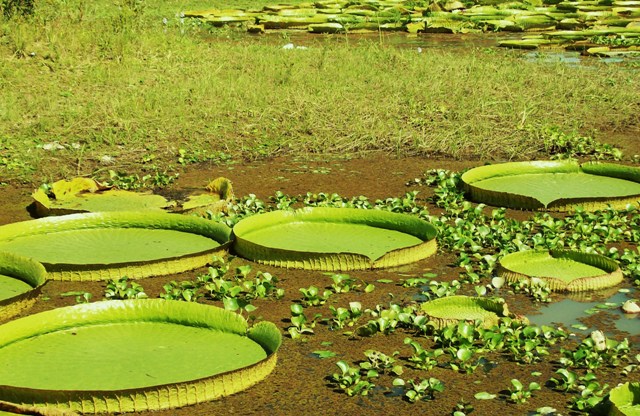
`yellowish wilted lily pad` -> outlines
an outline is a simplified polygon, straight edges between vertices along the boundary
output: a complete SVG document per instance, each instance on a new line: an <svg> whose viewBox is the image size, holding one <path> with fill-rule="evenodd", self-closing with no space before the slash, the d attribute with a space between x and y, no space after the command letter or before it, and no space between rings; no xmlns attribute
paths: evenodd
<svg viewBox="0 0 640 416"><path fill-rule="evenodd" d="M61 180L53 183L47 191L41 188L36 191L33 195L36 216L63 215L74 213L146 210L160 211L169 207L173 204L162 196L146 192L142 193L108 188L89 178L75 178L69 181Z"/></svg>
<svg viewBox="0 0 640 416"><path fill-rule="evenodd" d="M136 192L103 186L97 181L87 178L77 178L58 181L46 188L42 187L32 194L34 201L34 210L37 217L93 212L136 211L168 211L180 213L189 213L202 214L207 211L215 213L226 209L227 204L234 198L231 182L222 176L211 181L205 188L204 192L195 192L187 196L185 201L171 201L162 196L149 192Z"/></svg>
<svg viewBox="0 0 640 416"><path fill-rule="evenodd" d="M231 181L224 177L220 177L211 181L205 188L207 192L201 193L195 193L189 196L184 203L180 204L176 211L184 213L191 213L202 214L207 211L215 213L226 210L227 204L234 199L234 195Z"/></svg>

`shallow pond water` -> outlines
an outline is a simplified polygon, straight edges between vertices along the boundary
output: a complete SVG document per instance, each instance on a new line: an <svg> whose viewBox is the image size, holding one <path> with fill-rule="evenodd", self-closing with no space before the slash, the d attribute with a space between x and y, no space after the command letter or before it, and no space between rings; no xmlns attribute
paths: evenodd
<svg viewBox="0 0 640 416"><path fill-rule="evenodd" d="M624 313L621 309L622 304L628 299L637 299L639 294L635 288L630 288L628 292L622 292L618 291L611 294L611 290L603 292L595 292L582 299L566 297L560 300L555 300L548 304L541 306L536 314L528 315L530 322L537 325L561 325L568 330L585 334L597 329L604 329L596 323L605 321L612 322L612 326L604 327L605 334L611 336L618 332L623 332L630 336L636 337L640 342L640 316Z"/></svg>
<svg viewBox="0 0 640 416"><path fill-rule="evenodd" d="M343 34L313 34L300 30L274 31L259 35L251 35L251 39L257 42L264 42L272 44L279 44L288 49L301 49L318 47L331 42L356 45L363 42L414 50L418 53L427 53L432 49L444 49L453 51L457 50L461 51L473 49L477 49L489 54L512 53L527 61L554 63L564 63L568 65L579 65L588 66L596 62L615 63L629 62L640 63L640 55L609 57L596 57L583 55L579 52L557 48L543 48L535 50L513 49L498 46L499 41L519 39L523 36L518 33L501 32L479 33L437 33L409 34L402 32L391 32Z"/></svg>

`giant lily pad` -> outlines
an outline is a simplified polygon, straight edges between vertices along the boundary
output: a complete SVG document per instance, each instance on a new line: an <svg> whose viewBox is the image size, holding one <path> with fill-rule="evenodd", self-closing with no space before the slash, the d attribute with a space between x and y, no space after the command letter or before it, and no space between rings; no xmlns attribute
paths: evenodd
<svg viewBox="0 0 640 416"><path fill-rule="evenodd" d="M640 416L640 382L628 382L611 390L609 394L609 400L616 411L612 411L608 414L614 415L635 416Z"/></svg>
<svg viewBox="0 0 640 416"><path fill-rule="evenodd" d="M38 217L52 215L64 215L74 213L116 211L153 210L160 211L170 206L170 202L162 196L149 193L143 193L107 188L90 178L75 178L71 180L61 180L53 183L48 190L40 188L33 194L35 213Z"/></svg>
<svg viewBox="0 0 640 416"><path fill-rule="evenodd" d="M186 201L182 202L176 210L182 213L203 214L208 211L213 212L218 212L226 210L227 204L234 199L234 195L232 185L228 178L220 177L211 181L205 188L206 192L202 193L194 193L187 197Z"/></svg>
<svg viewBox="0 0 640 416"><path fill-rule="evenodd" d="M515 281L534 277L544 280L553 291L559 291L574 292L612 287L620 283L623 279L623 275L617 263L613 260L598 254L564 250L527 250L507 255L500 260L499 274L508 280Z"/></svg>
<svg viewBox="0 0 640 416"><path fill-rule="evenodd" d="M234 250L242 256L261 263L284 267L319 270L352 270L389 267L414 262L432 255L436 250L436 229L429 223L412 216L376 210L351 209L347 208L306 208L292 211L277 211L252 216L242 220L233 229L235 237Z"/></svg>
<svg viewBox="0 0 640 416"><path fill-rule="evenodd" d="M228 202L232 200L234 196L231 183L227 178L220 177L211 181L205 188L205 192L195 192L187 196L184 201L169 201L165 197L148 192L136 192L107 187L90 178L75 178L71 180L61 180L53 183L46 189L42 187L33 193L35 215L39 217L54 215L63 215L75 213L124 211L159 211L170 210L174 212L202 214L207 211L218 212L225 209Z"/></svg>
<svg viewBox="0 0 640 416"><path fill-rule="evenodd" d="M636 204L640 199L640 168L613 164L592 162L583 164L573 161L535 161L533 162L515 162L484 166L472 169L462 175L463 187L472 200L493 205L519 209L561 211L569 211L580 205L589 210L602 209L609 205L619 209L629 204Z"/></svg>
<svg viewBox="0 0 640 416"><path fill-rule="evenodd" d="M485 327L490 327L498 324L501 318L508 317L526 320L526 318L517 316L509 312L507 305L503 299L496 298L476 297L471 297L460 295L454 295L435 299L422 304L421 309L428 317L435 327L441 328L462 321L471 322L482 321Z"/></svg>
<svg viewBox="0 0 640 416"><path fill-rule="evenodd" d="M60 217L50 217L4 225L0 227L0 250L31 257L43 263L49 274L49 278L56 280L98 280L115 279L125 276L136 278L177 273L205 266L213 254L224 254L230 243L230 229L224 225L193 216L146 212L112 212L102 213L72 214Z"/></svg>
<svg viewBox="0 0 640 416"><path fill-rule="evenodd" d="M208 401L246 389L266 377L275 367L277 350L281 342L281 335L276 326L269 322L261 322L250 328L242 316L220 308L201 304L154 299L148 300L106 301L61 308L25 317L0 326L0 400L26 405L63 407L82 413L116 413L174 408Z"/></svg>
<svg viewBox="0 0 640 416"><path fill-rule="evenodd" d="M601 416L640 416L640 382L626 382L610 390L609 394L594 407L591 414Z"/></svg>
<svg viewBox="0 0 640 416"><path fill-rule="evenodd" d="M10 253L0 252L0 319L7 319L16 315L34 304L39 293L47 278L47 273L42 264L30 258L20 256Z"/></svg>

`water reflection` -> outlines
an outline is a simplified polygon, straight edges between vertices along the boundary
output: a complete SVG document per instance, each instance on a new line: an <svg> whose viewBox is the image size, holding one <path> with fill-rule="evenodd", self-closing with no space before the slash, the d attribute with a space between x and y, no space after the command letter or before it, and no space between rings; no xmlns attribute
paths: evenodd
<svg viewBox="0 0 640 416"><path fill-rule="evenodd" d="M619 308L626 300L634 298L635 290L625 293L617 292L607 297L595 298L591 301L577 298L565 298L540 307L539 314L527 316L531 323L537 325L556 325L560 324L568 330L586 333L598 329L602 330L609 335L614 331L620 331L633 336L640 336L640 318L636 315L627 315Z"/></svg>
<svg viewBox="0 0 640 416"><path fill-rule="evenodd" d="M253 35L254 40L261 42L288 44L304 47L320 47L328 43L351 44L356 45L362 43L377 43L383 46L414 49L417 53L426 52L430 49L463 50L468 49L479 49L489 54L512 53L521 56L528 61L555 63L562 63L570 65L583 65L590 62L618 63L623 62L640 62L640 56L593 57L583 56L580 52L557 49L540 49L535 51L503 48L497 46L499 41L521 38L521 34L504 32L452 34L442 33L409 34L402 32L375 32L340 34L312 34L305 31L284 31L282 32L271 32L260 35Z"/></svg>

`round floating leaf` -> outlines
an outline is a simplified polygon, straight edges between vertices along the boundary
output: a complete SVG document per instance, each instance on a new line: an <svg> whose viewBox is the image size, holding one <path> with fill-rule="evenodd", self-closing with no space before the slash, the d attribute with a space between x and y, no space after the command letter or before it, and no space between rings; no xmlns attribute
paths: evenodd
<svg viewBox="0 0 640 416"><path fill-rule="evenodd" d="M34 304L47 278L47 272L42 264L30 258L6 252L0 252L0 320L11 318Z"/></svg>
<svg viewBox="0 0 640 416"><path fill-rule="evenodd" d="M611 204L614 208L622 208L629 204L637 204L640 199L640 168L604 163L588 163L581 165L574 161L535 161L533 162L515 162L484 166L472 169L462 175L463 185L471 200L497 206L502 206L510 208L536 210L567 211L580 205L589 210L601 209Z"/></svg>
<svg viewBox="0 0 640 416"><path fill-rule="evenodd" d="M223 255L230 243L230 229L224 225L196 217L164 213L138 212L113 212L103 213L74 214L61 217L51 217L0 226L0 250L31 257L43 263L49 274L49 278L56 280L98 280L115 279L125 276L136 278L177 273L205 266L213 254Z"/></svg>
<svg viewBox="0 0 640 416"><path fill-rule="evenodd" d="M75 178L69 181L63 180L53 183L50 190L46 192L42 189L38 189L32 196L34 200L35 212L37 216L62 215L74 213L120 211L161 210L172 205L164 197L150 193L142 193L106 188L95 181L87 178Z"/></svg>
<svg viewBox="0 0 640 416"><path fill-rule="evenodd" d="M429 318L434 325L439 328L462 321L469 322L482 321L485 327L490 327L499 323L500 318L505 317L516 318L526 320L526 318L519 317L509 312L507 305L502 299L494 299L482 297L471 297L460 295L455 295L436 299L423 303L421 309Z"/></svg>
<svg viewBox="0 0 640 416"><path fill-rule="evenodd" d="M98 302L57 309L19 319L0 326L0 400L35 406L59 406L83 413L114 413L174 408L208 401L246 389L266 377L276 365L276 352L281 342L281 336L277 327L270 322L261 322L250 329L242 316L220 308L196 303L150 299Z"/></svg>
<svg viewBox="0 0 640 416"><path fill-rule="evenodd" d="M640 382L628 382L611 389L608 395L596 405L592 412L594 415L619 416L640 416Z"/></svg>
<svg viewBox="0 0 640 416"><path fill-rule="evenodd" d="M564 250L527 250L506 255L500 260L498 274L511 282L524 279L539 278L547 282L552 291L576 292L590 290L595 290L615 286L623 280L623 274L616 262L604 256L598 254Z"/></svg>
<svg viewBox="0 0 640 416"><path fill-rule="evenodd" d="M187 200L175 210L182 213L203 214L209 211L214 213L226 210L228 202L233 201L234 195L231 182L222 176L211 181L206 187L206 193L195 193L188 196Z"/></svg>
<svg viewBox="0 0 640 416"><path fill-rule="evenodd" d="M277 211L251 216L240 221L232 230L235 237L234 249L241 256L261 263L284 267L317 270L353 270L388 267L410 263L427 257L436 252L436 229L431 224L412 216L376 210L371 210L340 208L306 208L293 211Z"/></svg>

